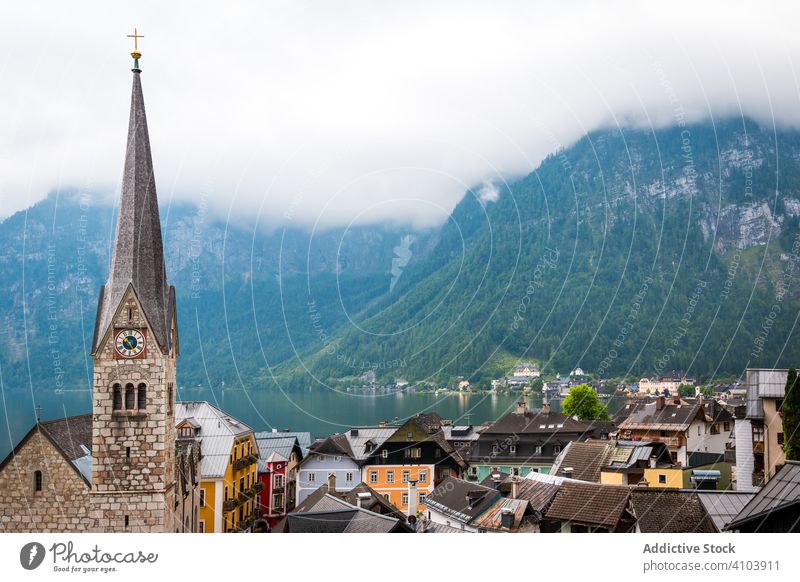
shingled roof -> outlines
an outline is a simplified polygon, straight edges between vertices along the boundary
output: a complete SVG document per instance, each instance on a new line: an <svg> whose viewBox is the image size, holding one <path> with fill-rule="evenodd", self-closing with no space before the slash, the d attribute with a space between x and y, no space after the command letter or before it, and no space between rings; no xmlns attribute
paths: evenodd
<svg viewBox="0 0 800 582"><path fill-rule="evenodd" d="M661 489L647 489L639 488L631 491L630 502L633 514L637 521L638 530L644 533L716 533L717 529L697 495L692 491L688 491Z"/></svg>
<svg viewBox="0 0 800 582"><path fill-rule="evenodd" d="M615 447L615 443L608 441L590 441L580 442L574 441L569 443L557 460L551 471L552 474L571 477L578 480L592 482L600 482L602 468L608 464ZM571 469L568 476L566 469Z"/></svg>
<svg viewBox="0 0 800 582"><path fill-rule="evenodd" d="M533 410L528 410L523 413L512 411L502 417L484 431L482 435L504 434L544 434L549 435L557 432L582 434L591 429L589 425L555 411Z"/></svg>
<svg viewBox="0 0 800 582"><path fill-rule="evenodd" d="M630 493L628 487L610 486L569 480L561 483L557 492L545 514L547 519L570 522L574 522L578 524L615 530L625 514Z"/></svg>
<svg viewBox="0 0 800 582"><path fill-rule="evenodd" d="M134 70L127 146L113 253L108 280L101 289L99 297L92 353L96 353L129 286L133 287L157 343L163 351L171 350L170 325L175 309L174 288L168 285L164 263L162 237L157 196L139 69Z"/></svg>
<svg viewBox="0 0 800 582"><path fill-rule="evenodd" d="M705 414L697 400L692 402L683 401L678 405L669 400L665 399L663 406L659 411L657 407L657 402L653 402L636 409L624 420L619 425L619 430L629 430L633 429L644 430L655 430L686 431L698 415Z"/></svg>

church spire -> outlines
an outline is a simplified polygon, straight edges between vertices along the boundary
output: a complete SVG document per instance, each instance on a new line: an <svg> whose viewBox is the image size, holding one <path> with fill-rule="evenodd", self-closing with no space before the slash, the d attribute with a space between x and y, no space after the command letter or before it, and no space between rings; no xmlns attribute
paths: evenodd
<svg viewBox="0 0 800 582"><path fill-rule="evenodd" d="M132 285L158 345L166 352L170 349L170 336L171 313L174 308L174 289L167 285L158 205L138 60L141 56L136 42L141 36L135 31L133 36L135 44L132 92L126 154L117 225L109 278L100 292L93 349L93 354L97 351L129 286Z"/></svg>

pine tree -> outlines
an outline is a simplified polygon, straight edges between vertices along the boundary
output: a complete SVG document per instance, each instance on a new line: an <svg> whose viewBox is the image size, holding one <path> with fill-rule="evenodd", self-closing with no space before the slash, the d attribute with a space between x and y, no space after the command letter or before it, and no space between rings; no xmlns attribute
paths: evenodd
<svg viewBox="0 0 800 582"><path fill-rule="evenodd" d="M789 368L785 391L785 395L782 408L783 415L784 452L787 460L800 460L800 382L795 368Z"/></svg>

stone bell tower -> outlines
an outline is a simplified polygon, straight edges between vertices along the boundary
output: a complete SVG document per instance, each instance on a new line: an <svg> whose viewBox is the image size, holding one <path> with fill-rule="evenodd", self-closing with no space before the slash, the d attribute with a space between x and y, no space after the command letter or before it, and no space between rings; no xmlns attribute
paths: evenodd
<svg viewBox="0 0 800 582"><path fill-rule="evenodd" d="M99 295L92 352L94 363L91 509L96 531L173 532L173 514L175 507L175 377L178 343L175 290L167 283L158 205L139 67L138 34L134 32L135 51L128 137L117 225L109 276Z"/></svg>

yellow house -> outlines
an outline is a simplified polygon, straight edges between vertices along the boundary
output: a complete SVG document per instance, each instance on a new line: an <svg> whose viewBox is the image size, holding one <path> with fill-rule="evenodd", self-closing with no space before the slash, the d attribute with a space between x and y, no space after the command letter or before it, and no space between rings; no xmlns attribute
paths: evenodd
<svg viewBox="0 0 800 582"><path fill-rule="evenodd" d="M258 450L253 431L249 427L205 401L177 402L176 415L176 426L179 437L186 438L193 435L201 444L199 532L227 532L244 531L250 528L258 513L258 492L263 486L258 482L257 473Z"/></svg>

